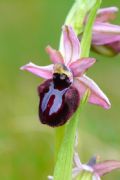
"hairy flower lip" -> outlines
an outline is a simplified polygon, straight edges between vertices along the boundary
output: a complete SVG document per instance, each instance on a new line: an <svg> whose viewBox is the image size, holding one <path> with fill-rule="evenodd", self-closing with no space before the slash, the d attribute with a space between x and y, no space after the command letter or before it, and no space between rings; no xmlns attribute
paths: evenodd
<svg viewBox="0 0 120 180"><path fill-rule="evenodd" d="M54 71L54 66L59 63L63 64L72 74L73 78L73 86L75 86L79 91L80 98L81 100L83 96L87 89L91 90L90 91L90 95L88 101L89 102L93 104L96 104L103 107L103 108L108 109L112 106L111 105L107 97L106 96L100 89L93 80L92 80L85 75L84 76L85 72L97 61L93 58L81 58L80 60L80 55L81 49L79 40L76 35L71 26L64 25L62 29L63 35L63 45L64 49L62 53L56 50L49 46L47 46L46 50L49 55L51 60L53 64L46 66L38 66L32 63L30 63L22 67L21 66L21 70L26 70L36 75L45 79L51 79L53 75ZM79 81L77 80L80 79Z"/></svg>

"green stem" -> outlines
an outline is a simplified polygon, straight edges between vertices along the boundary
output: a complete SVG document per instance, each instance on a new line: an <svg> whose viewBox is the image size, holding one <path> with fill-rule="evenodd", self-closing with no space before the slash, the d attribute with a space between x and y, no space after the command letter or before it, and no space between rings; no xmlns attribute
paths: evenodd
<svg viewBox="0 0 120 180"><path fill-rule="evenodd" d="M86 103L86 99L87 99L89 94L87 91L87 95L85 95L81 103L80 108L79 107L76 113L75 113L69 123L69 124L66 125L66 130L64 134L64 126L62 130L60 129L62 128L57 128L56 133L56 153L57 161L55 166L54 175L54 180L71 180L72 178L72 166L73 160L74 148L76 132L80 115L81 110L84 103ZM101 1L102 0L96 0L96 3L92 9L88 19L87 24L84 31L81 44L82 54L81 52L81 57L88 57L90 49L91 40L92 32L92 28L96 15L96 13L100 5ZM62 44L61 42L60 44L60 49L62 52ZM61 41L62 43L62 38L61 36ZM57 154L58 150L59 152L57 156ZM85 1L88 2L88 0ZM63 137L64 135L64 139ZM62 142L62 144L60 143ZM60 145L61 144L61 147Z"/></svg>
<svg viewBox="0 0 120 180"><path fill-rule="evenodd" d="M55 162L57 159L57 157L60 147L61 144L64 136L65 130L65 126L62 126L55 129Z"/></svg>
<svg viewBox="0 0 120 180"><path fill-rule="evenodd" d="M89 1L90 0L76 0L71 9L66 19L65 24L73 26L75 31L79 30L78 32L80 33L82 29L82 25L85 17L85 14L92 8L92 10L90 14L88 19L87 24L84 31L81 43L81 47L82 51L81 53L81 57L88 57L89 55L90 48L91 42L92 33L92 28L96 15L96 13L101 4L101 0L92 0L90 4ZM59 149L60 145L62 141L62 137L64 136L64 132L65 126L62 128L57 128L56 131L56 142L55 148L56 156ZM62 34L61 36L59 49L61 52L63 51ZM77 23L78 26L78 24L80 25L76 28L75 29ZM94 4L94 8L91 7L93 7Z"/></svg>
<svg viewBox="0 0 120 180"><path fill-rule="evenodd" d="M74 120L74 118L72 118L69 123L66 127L66 130L64 138L59 152L58 155L57 163L56 164L54 174L54 180L71 180L72 174L71 175L72 171L72 164L73 156L74 146L76 131L79 119L78 114L77 112L76 117L77 115L76 119L75 117L76 121L75 123ZM81 110L81 108L78 109ZM69 169L68 167L69 164Z"/></svg>
<svg viewBox="0 0 120 180"><path fill-rule="evenodd" d="M96 3L92 9L90 13L87 21L87 25L85 27L81 42L81 49L82 49L81 53L81 57L89 57L90 50L92 37L92 30L96 16L97 11L99 8L101 4L101 0L96 0Z"/></svg>
<svg viewBox="0 0 120 180"><path fill-rule="evenodd" d="M80 113L84 104L86 103L88 96L89 93L87 92L84 97L82 101L81 100L81 104L77 111L73 116L69 123L69 124L66 125L66 129L62 144L61 145L60 150L58 154L57 160L54 172L54 180L71 180L72 176L72 164L73 160L74 148L76 132L77 129L80 116Z"/></svg>

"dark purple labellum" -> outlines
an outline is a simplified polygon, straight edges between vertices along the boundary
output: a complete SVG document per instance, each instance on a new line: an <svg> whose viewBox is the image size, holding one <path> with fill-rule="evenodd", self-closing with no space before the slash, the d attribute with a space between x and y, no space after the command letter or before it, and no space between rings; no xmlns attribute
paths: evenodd
<svg viewBox="0 0 120 180"><path fill-rule="evenodd" d="M39 115L41 123L46 124L53 127L62 125L66 123L66 122L72 115L76 110L79 104L79 99L80 101L78 90L74 87L71 84L69 78L64 74L60 74L56 73L53 75L53 79L47 80L42 84L38 87L38 91L40 98L39 111Z"/></svg>

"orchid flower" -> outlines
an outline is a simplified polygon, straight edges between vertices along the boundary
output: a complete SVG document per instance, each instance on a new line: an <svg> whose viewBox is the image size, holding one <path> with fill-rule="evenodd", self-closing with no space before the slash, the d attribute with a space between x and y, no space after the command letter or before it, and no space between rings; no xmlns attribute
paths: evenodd
<svg viewBox="0 0 120 180"><path fill-rule="evenodd" d="M115 19L116 17L116 13L118 12L118 8L116 7L109 7L107 8L99 9L97 13L96 21L95 22L93 27L92 40L92 49L101 54L107 55L109 56L113 56L118 54L119 52L120 54L120 26L118 25L111 24L110 21Z"/></svg>
<svg viewBox="0 0 120 180"><path fill-rule="evenodd" d="M102 162L98 162L97 164L98 159L99 161L99 156L95 156L91 158L87 164L82 164L80 160L79 156L77 152L75 152L74 155L74 167L72 171L72 179L77 179L77 180L81 179L79 180L85 179L85 176L87 180L101 180L101 177L108 173L112 172L113 170L120 169L120 161L114 160L107 160ZM53 180L54 179L53 176L48 176L48 178L49 180Z"/></svg>
<svg viewBox="0 0 120 180"><path fill-rule="evenodd" d="M88 178L91 173L90 180L100 180L102 176L103 176L108 173L109 173L114 170L116 169L120 169L120 161L113 160L109 160L97 163L97 159L98 159L97 157L93 157L87 164L82 164L77 153L74 154L74 158L75 168L74 166L72 174L74 179L79 176L81 172L82 172L86 173L86 177L88 180L87 176L88 176ZM80 179L82 179L83 174L81 174Z"/></svg>
<svg viewBox="0 0 120 180"><path fill-rule="evenodd" d="M106 109L109 109L111 105L108 99L104 93L100 89L93 80L86 76L85 73L96 61L94 58L80 58L81 51L80 44L79 40L76 35L71 26L64 26L62 31L63 35L63 42L64 52L58 51L47 45L46 51L49 55L52 62L52 64L45 66L38 66L30 62L21 68L21 70L26 70L36 75L45 79L45 82L38 87L38 93L40 97L39 113L40 119L43 124L47 124L51 126L58 126L62 125L69 119L79 106L79 103L82 98L88 89L90 93L88 100L89 103L95 104L101 106Z"/></svg>

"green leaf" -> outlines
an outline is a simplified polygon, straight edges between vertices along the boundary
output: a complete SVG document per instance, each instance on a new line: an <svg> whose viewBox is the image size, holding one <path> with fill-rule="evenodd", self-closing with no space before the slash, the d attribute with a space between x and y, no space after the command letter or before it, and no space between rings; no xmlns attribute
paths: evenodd
<svg viewBox="0 0 120 180"><path fill-rule="evenodd" d="M87 14L94 5L96 2L96 0L76 0L69 12L66 18L65 23L67 25L71 25L74 29L77 35L81 33L83 30L83 26L84 20Z"/></svg>
<svg viewBox="0 0 120 180"><path fill-rule="evenodd" d="M92 33L92 29L96 16L97 10L99 9L101 2L101 0L96 0L96 4L95 5L92 9L89 15L88 20L86 24L82 38L81 45L81 57L88 57L89 55L91 45Z"/></svg>

